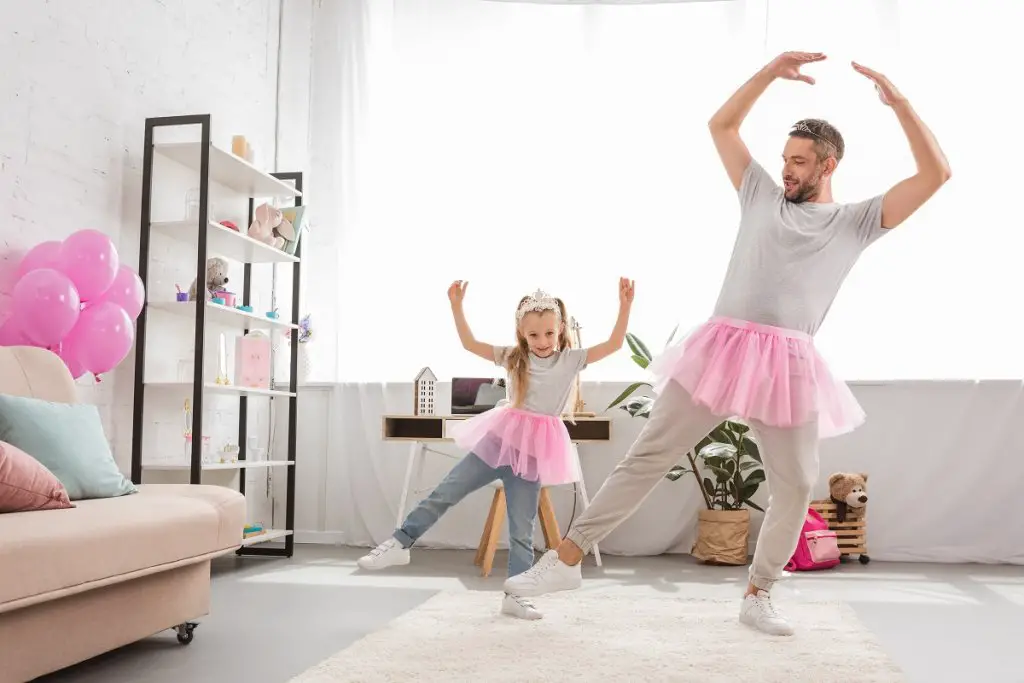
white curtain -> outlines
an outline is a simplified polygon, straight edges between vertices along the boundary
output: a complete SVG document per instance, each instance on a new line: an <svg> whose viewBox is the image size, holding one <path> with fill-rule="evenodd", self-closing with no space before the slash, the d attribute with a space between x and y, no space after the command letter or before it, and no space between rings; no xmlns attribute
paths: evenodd
<svg viewBox="0 0 1024 683"><path fill-rule="evenodd" d="M338 336L333 362L317 363L330 380L361 382L408 380L425 364L442 377L488 374L494 369L460 349L444 293L451 279L468 279L467 316L479 339L500 344L512 340L512 311L519 297L540 286L563 297L582 324L585 344L607 336L616 313L616 277L635 277L638 293L630 328L657 351L678 323L684 331L708 316L736 234L736 200L705 129L708 117L755 70L783 49L824 50L831 60L811 70L819 85L776 83L755 107L743 132L756 158L774 169L790 124L806 115L829 118L845 133L848 151L835 182L839 200L850 201L881 192L914 169L909 149L896 119L848 64L854 58L891 76L935 132L951 160L955 178L930 205L868 252L848 280L818 339L839 375L852 379L1022 377L1024 369L1014 333L1024 320L1013 300L1016 259L1024 240L1009 207L1015 192L1007 166L1024 151L1012 125L1018 51L1014 27L1021 25L1022 5L994 0L944 4L918 0L830 3L790 0L572 6L471 0L338 0L318 4L314 26L310 190L321 230L336 234L328 253L318 254L309 303L326 334ZM587 370L587 380L635 379L637 371L625 352Z"/></svg>

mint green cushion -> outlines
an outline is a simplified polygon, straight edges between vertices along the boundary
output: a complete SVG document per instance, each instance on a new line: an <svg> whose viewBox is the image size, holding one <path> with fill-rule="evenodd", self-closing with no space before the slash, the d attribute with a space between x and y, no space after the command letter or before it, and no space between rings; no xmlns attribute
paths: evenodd
<svg viewBox="0 0 1024 683"><path fill-rule="evenodd" d="M119 471L102 428L99 412L94 405L57 403L38 399L0 394L0 439L20 449L34 458L51 471L64 486L71 500L109 498L136 492L136 487Z"/></svg>

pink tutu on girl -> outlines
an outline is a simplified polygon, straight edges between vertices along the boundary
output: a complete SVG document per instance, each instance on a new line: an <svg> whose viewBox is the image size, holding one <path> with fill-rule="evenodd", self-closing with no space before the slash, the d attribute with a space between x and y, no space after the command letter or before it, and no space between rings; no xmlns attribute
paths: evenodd
<svg viewBox="0 0 1024 683"><path fill-rule="evenodd" d="M545 486L579 482L580 474L567 429L560 417L536 413L505 405L501 405L473 418L449 425L448 431L458 446L474 453L493 468L509 466L517 477L530 481L539 481Z"/></svg>
<svg viewBox="0 0 1024 683"><path fill-rule="evenodd" d="M694 401L707 407L715 414L757 420L767 425L782 428L799 426L817 417L819 437L826 438L850 432L864 422L865 413L845 383L833 377L814 347L812 336L802 332L729 318L713 317L652 362L648 368L655 375L654 390L660 394L669 381L676 381L691 394Z"/></svg>

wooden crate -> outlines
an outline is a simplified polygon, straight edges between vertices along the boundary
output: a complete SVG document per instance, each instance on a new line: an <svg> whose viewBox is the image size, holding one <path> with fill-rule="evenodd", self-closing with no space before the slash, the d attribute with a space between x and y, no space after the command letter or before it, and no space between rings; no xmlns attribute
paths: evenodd
<svg viewBox="0 0 1024 683"><path fill-rule="evenodd" d="M866 508L854 508L848 507L845 521L841 523L837 521L836 511L837 507L835 503L828 499L811 501L811 507L819 513L829 526L830 529L836 532L838 545L841 553L845 556L858 555L861 564L867 564L870 559L867 554L866 543Z"/></svg>

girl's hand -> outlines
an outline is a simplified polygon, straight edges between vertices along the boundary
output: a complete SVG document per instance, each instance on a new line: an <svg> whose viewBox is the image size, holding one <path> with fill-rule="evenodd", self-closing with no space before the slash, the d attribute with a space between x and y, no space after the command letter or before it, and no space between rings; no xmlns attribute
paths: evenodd
<svg viewBox="0 0 1024 683"><path fill-rule="evenodd" d="M468 285L468 281L457 280L452 283L448 289L448 297L452 305L461 305L465 295L465 290Z"/></svg>
<svg viewBox="0 0 1024 683"><path fill-rule="evenodd" d="M634 299L635 287L634 281L624 278L620 278L619 285L619 295L620 305L626 307L631 306Z"/></svg>

